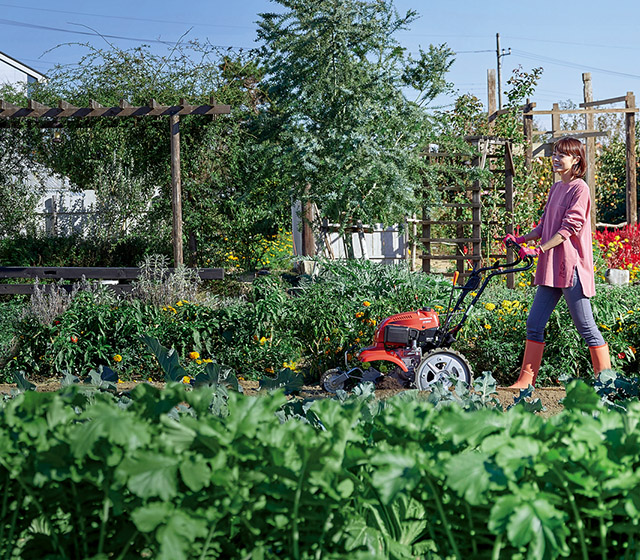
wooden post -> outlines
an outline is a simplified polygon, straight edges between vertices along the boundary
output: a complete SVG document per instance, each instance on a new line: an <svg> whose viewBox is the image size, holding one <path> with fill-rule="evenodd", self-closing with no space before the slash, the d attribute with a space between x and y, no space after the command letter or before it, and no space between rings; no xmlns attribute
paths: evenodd
<svg viewBox="0 0 640 560"><path fill-rule="evenodd" d="M305 256L316 256L316 246L315 239L312 227L314 217L313 214L313 206L311 202L307 200L308 201L303 201L302 224L302 254ZM311 186L307 184L305 190L308 195Z"/></svg>
<svg viewBox="0 0 640 560"><path fill-rule="evenodd" d="M513 220L513 187L514 169L511 143L508 139L505 144L505 211L506 215L505 234L514 233ZM507 287L511 289L515 288L515 278L513 273L507 274ZM507 254L508 261L515 260L515 255L513 249L509 247Z"/></svg>
<svg viewBox="0 0 640 560"><path fill-rule="evenodd" d="M423 241L422 250L422 271L427 274L431 274L431 254L432 250L430 241L431 237L431 218L429 213L423 206L422 221L422 237Z"/></svg>
<svg viewBox="0 0 640 560"><path fill-rule="evenodd" d="M635 112L629 112L625 114L626 142L626 175L627 223L634 226L637 222L637 166L636 155ZM635 95L631 92L627 92L625 99L625 107L629 109L635 109Z"/></svg>
<svg viewBox="0 0 640 560"><path fill-rule="evenodd" d="M482 258L482 233L481 229L482 225L481 204L481 188L480 181L474 181L471 196L473 206L472 209L472 256L478 260L474 260L474 267L477 262L479 266ZM475 158L474 165L479 168L479 158Z"/></svg>
<svg viewBox="0 0 640 560"><path fill-rule="evenodd" d="M532 169L533 151L533 115L525 115L523 117L524 136L525 146L525 170L528 174ZM529 99L526 99L526 104L523 108L523 112L526 113L531 112L535 106L535 103L531 103ZM533 205L533 193L531 190L527 197L527 201L530 206Z"/></svg>
<svg viewBox="0 0 640 560"><path fill-rule="evenodd" d="M554 103L552 107L552 112L551 118L552 144L556 139L556 132L561 129L560 120L560 114L555 112L555 111L559 111L559 103ZM552 171L553 183L554 183L560 180L560 175L554 171Z"/></svg>
<svg viewBox="0 0 640 560"><path fill-rule="evenodd" d="M586 141L586 166L587 164L585 180L589 187L591 199L591 226L593 232L596 228L597 203L596 198L595 171L595 137L591 136L587 136ZM591 77L591 73L582 73L583 84L584 102L586 104L593 101L593 94ZM594 130L594 117L593 113L585 113L585 128L588 132Z"/></svg>
<svg viewBox="0 0 640 560"><path fill-rule="evenodd" d="M496 111L496 69L487 69L487 92L488 96L487 113L488 118L492 116ZM495 125L495 121L492 120L488 122L488 130L490 135L493 134L494 129Z"/></svg>
<svg viewBox="0 0 640 560"><path fill-rule="evenodd" d="M523 127L525 146L525 166L526 170L530 170L532 166L533 152L533 115L525 115L523 117ZM522 112L526 113L531 112L536 104L532 104L528 98Z"/></svg>
<svg viewBox="0 0 640 560"><path fill-rule="evenodd" d="M183 254L182 225L182 205L181 182L180 157L180 124L178 115L170 115L170 122L171 150L171 164L172 198L173 226L172 236L174 261L174 267L184 263Z"/></svg>

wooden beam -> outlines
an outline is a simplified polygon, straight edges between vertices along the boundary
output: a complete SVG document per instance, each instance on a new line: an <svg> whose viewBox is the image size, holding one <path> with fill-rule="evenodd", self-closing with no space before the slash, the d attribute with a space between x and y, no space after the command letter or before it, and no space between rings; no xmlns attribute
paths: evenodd
<svg viewBox="0 0 640 560"><path fill-rule="evenodd" d="M43 111L47 111L51 108L34 100L30 99L28 101L28 108L32 110Z"/></svg>
<svg viewBox="0 0 640 560"><path fill-rule="evenodd" d="M0 119L9 119L26 118L30 119L43 118L58 118L99 117L129 117L152 116L161 117L176 114L181 116L194 115L209 115L230 114L230 105L187 105L163 106L152 100L152 105L134 107L123 101L116 107L104 107L92 100L89 107L76 107L60 100L57 107L48 107L31 100L25 109L0 99Z"/></svg>
<svg viewBox="0 0 640 560"><path fill-rule="evenodd" d="M501 115L506 114L514 110L512 109L500 109L489 115L488 119L490 123L491 122ZM525 105L516 108L521 111L530 111L536 106L536 102L532 102Z"/></svg>
<svg viewBox="0 0 640 560"><path fill-rule="evenodd" d="M582 108L587 108L606 104L610 104L624 102L626 98L624 95L619 97L612 98L601 100L585 102L578 105Z"/></svg>
<svg viewBox="0 0 640 560"><path fill-rule="evenodd" d="M69 280L94 279L117 280L134 280L140 275L141 268L137 267L13 267L8 267L0 267L0 278L47 279L57 280L64 279ZM224 277L224 268L205 268L196 270L201 279L220 279ZM175 268L167 268L169 274L174 272Z"/></svg>
<svg viewBox="0 0 640 560"><path fill-rule="evenodd" d="M59 100L58 103L58 108L64 111L67 110L78 110L79 108L74 106L67 102L63 100Z"/></svg>
<svg viewBox="0 0 640 560"><path fill-rule="evenodd" d="M570 109L554 111L552 110L533 110L523 113L527 116L542 115L551 115L555 113L560 114L588 114L623 113L638 112L639 108L635 107L636 108L619 108L597 109L588 108L578 109Z"/></svg>
<svg viewBox="0 0 640 560"><path fill-rule="evenodd" d="M8 111L17 111L21 109L21 108L11 103L4 100L0 100L0 110L1 112Z"/></svg>
<svg viewBox="0 0 640 560"><path fill-rule="evenodd" d="M609 136L611 131L600 132L602 131L576 130L560 130L540 131L534 130L533 133L534 136L545 135L549 134L558 137L569 135L575 138L583 138L605 136Z"/></svg>

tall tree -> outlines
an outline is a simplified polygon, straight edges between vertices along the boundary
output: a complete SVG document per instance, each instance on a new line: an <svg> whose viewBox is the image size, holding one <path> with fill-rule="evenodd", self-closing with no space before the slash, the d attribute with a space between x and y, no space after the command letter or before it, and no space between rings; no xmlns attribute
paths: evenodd
<svg viewBox="0 0 640 560"><path fill-rule="evenodd" d="M273 124L277 129L281 161L288 164L296 198L317 203L324 216L344 225L353 220L396 222L415 210L415 193L421 182L419 171L423 165L420 155L431 129L426 105L449 87L444 77L453 60L451 51L444 45L421 50L417 59L412 59L394 38L397 32L406 28L417 18L414 11L399 15L389 0L273 0L285 10L278 13L262 13L257 37L264 43L263 63L266 69L265 89L276 108Z"/></svg>

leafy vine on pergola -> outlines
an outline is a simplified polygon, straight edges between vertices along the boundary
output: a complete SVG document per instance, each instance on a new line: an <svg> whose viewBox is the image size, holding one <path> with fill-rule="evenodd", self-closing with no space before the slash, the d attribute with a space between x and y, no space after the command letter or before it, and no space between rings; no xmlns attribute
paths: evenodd
<svg viewBox="0 0 640 560"><path fill-rule="evenodd" d="M180 117L192 115L218 115L230 113L230 105L218 104L212 96L208 105L191 105L181 98L179 105L168 106L158 104L154 99L146 106L133 106L123 99L117 107L105 107L95 101L90 101L89 107L76 107L60 99L57 107L51 107L30 99L24 108L0 99L0 127L10 127L18 119L28 119L37 121L40 128L64 128L64 119L77 119L102 117L117 118L168 117L170 126L172 201L173 227L172 238L174 265L183 264L181 175L180 170Z"/></svg>

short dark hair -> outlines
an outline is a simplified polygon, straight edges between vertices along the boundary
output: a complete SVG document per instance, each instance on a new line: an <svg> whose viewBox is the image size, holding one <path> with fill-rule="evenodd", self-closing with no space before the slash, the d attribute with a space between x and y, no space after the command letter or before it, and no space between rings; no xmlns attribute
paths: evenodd
<svg viewBox="0 0 640 560"><path fill-rule="evenodd" d="M580 160L573 165L573 172L575 177L583 177L585 174L587 165L584 144L577 139L572 137L563 137L554 144L554 152L560 152L564 154L572 156Z"/></svg>

